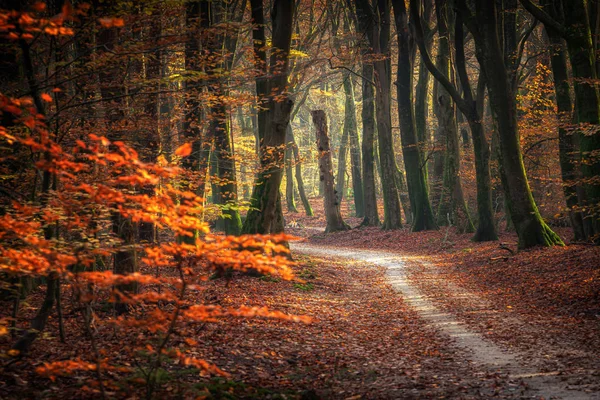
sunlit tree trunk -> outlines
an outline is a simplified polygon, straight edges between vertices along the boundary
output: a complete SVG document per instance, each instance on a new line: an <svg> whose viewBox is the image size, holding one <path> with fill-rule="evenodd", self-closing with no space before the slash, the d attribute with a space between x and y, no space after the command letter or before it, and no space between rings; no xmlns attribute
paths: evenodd
<svg viewBox="0 0 600 400"><path fill-rule="evenodd" d="M347 230L351 228L343 221L340 211L340 204L337 197L334 186L333 166L330 143L328 135L327 120L324 110L315 110L311 112L316 131L317 148L319 155L319 166L320 180L324 185L324 206L327 224L325 232L331 232Z"/></svg>
<svg viewBox="0 0 600 400"><path fill-rule="evenodd" d="M307 216L314 216L313 211L307 196L304 183L302 176L302 168L300 156L298 146L295 140L293 129L290 123L290 129L291 143L290 143L292 150L294 159L293 161L295 165L295 176L298 189L298 192Z"/></svg>

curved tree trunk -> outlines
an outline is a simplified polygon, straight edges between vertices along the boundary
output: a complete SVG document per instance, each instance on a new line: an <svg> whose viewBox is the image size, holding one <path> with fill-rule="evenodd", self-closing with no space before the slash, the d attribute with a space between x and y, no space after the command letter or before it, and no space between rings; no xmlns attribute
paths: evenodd
<svg viewBox="0 0 600 400"><path fill-rule="evenodd" d="M481 118L485 91L485 81L480 73L478 84L476 101L473 97L469 76L466 69L464 50L463 17L465 10L464 1L458 0L456 4L461 6L457 8L455 28L456 65L462 88L464 99L460 96L459 92L443 73L436 68L427 52L419 24L419 3L415 0L410 0L411 18L415 18L415 27L416 39L423 60L435 78L445 88L468 121L473 139L475 158L478 212L478 228L472 240L479 241L497 240L497 236L492 205L490 163L490 149L484 131Z"/></svg>

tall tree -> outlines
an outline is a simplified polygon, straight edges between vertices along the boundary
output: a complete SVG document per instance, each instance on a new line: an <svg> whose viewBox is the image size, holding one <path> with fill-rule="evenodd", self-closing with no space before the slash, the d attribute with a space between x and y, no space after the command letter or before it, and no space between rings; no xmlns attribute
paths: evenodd
<svg viewBox="0 0 600 400"><path fill-rule="evenodd" d="M319 152L319 168L320 180L324 185L324 206L327 224L325 232L331 232L349 230L350 228L343 220L340 211L340 203L334 187L333 167L330 143L328 135L327 120L324 110L314 110L311 113L315 129L318 152Z"/></svg>
<svg viewBox="0 0 600 400"><path fill-rule="evenodd" d="M519 248L527 248L539 245L550 246L564 243L543 220L536 205L531 192L524 167L518 133L515 86L509 73L510 66L507 66L500 40L502 26L496 3L485 0L476 0L474 14L464 0L459 0L458 5L475 40L477 57L487 82L490 101L494 111L494 118L498 128L502 182L512 220L519 238Z"/></svg>
<svg viewBox="0 0 600 400"><path fill-rule="evenodd" d="M377 0L376 13L367 0L356 0L356 6L360 29L366 34L374 53L377 57L373 64L376 89L376 108L379 154L381 166L382 188L384 200L384 214L383 229L397 229L401 227L401 214L400 203L394 175L397 167L394 154L391 120L391 85L390 22L391 21L389 0Z"/></svg>
<svg viewBox="0 0 600 400"><path fill-rule="evenodd" d="M431 205L429 199L428 191L423 164L423 158L419 147L415 124L413 104L413 78L413 51L412 47L413 39L408 23L408 16L404 0L392 0L394 11L398 44L397 93L402 146L405 168L407 175L407 183L413 217L412 231L419 231L437 229Z"/></svg>
<svg viewBox="0 0 600 400"><path fill-rule="evenodd" d="M460 149L454 102L446 89L440 84L435 101L438 105L438 130L442 131L441 135L445 140L443 187L441 193L437 215L437 221L439 225L454 224L460 232L473 232L474 230L469 211L464 197L460 173ZM454 70L450 60L450 40L452 36L450 28L452 24L448 23L451 19L448 12L449 6L447 0L436 0L436 9L439 38L437 66L449 81L454 74Z"/></svg>
<svg viewBox="0 0 600 400"><path fill-rule="evenodd" d="M485 91L485 80L483 74L480 74L477 86L476 96L473 95L469 76L467 72L464 48L463 20L462 11L458 10L455 25L455 32L454 36L456 53L456 66L462 88L463 98L457 89L450 81L447 76L437 69L427 51L420 24L418 0L411 0L410 5L412 20L415 26L416 39L422 59L435 78L446 90L467 120L469 125L474 146L477 193L477 204L478 220L477 229L473 238L474 241L486 241L498 239L494 217L492 202L492 194L490 164L490 150L482 122L483 112L483 102Z"/></svg>
<svg viewBox="0 0 600 400"><path fill-rule="evenodd" d="M377 205L375 175L374 141L375 137L375 105L374 101L375 91L374 82L373 49L371 43L374 43L378 30L377 24L371 19L367 19L361 8L369 4L353 7L352 0L346 0L348 7L355 10L354 21L356 28L363 36L360 44L362 60L361 65L362 87L362 110L361 114L362 124L362 142L361 146L362 160L363 203L364 213L363 226L377 226L381 225Z"/></svg>
<svg viewBox="0 0 600 400"><path fill-rule="evenodd" d="M364 208L364 201L363 184L361 170L361 157L358 133L356 113L356 107L354 95L354 86L351 75L347 72L343 78L343 82L345 97L345 127L347 126L349 138L352 184L355 209L355 215L358 217L364 217L365 213Z"/></svg>
<svg viewBox="0 0 600 400"><path fill-rule="evenodd" d="M262 76L257 79L257 96L268 94L267 109L264 114L259 114L260 160L261 169L255 181L251 202L251 208L248 213L242 229L242 233L275 233L283 231L283 224L280 194L279 190L282 178L282 164L284 159L286 130L290 120L293 103L287 92L288 69L295 5L294 0L275 0L271 14L272 26L272 45L269 66L269 77L267 83ZM252 12L256 24L260 24L258 14L262 15L262 1L251 0ZM266 42L264 38L264 26L258 25L254 32L255 46L257 46L257 35L263 37L258 39L259 44L262 48ZM263 48L257 50L257 63L261 63L266 58ZM255 33L263 29L262 35ZM266 83L266 87L261 86Z"/></svg>
<svg viewBox="0 0 600 400"><path fill-rule="evenodd" d="M577 136L579 143L581 171L583 176L583 186L586 192L579 192L578 200L580 207L587 210L584 226L586 238L600 241L600 184L597 178L600 174L600 131L598 127L600 123L600 93L597 86L593 82L598 78L597 71L597 55L592 37L598 36L592 34L588 6L590 2L583 0L574 0L566 2L562 0L548 0L543 3L550 13L532 3L531 0L521 0L522 5L545 25L551 35L562 37L566 40L573 78L575 101L575 109L574 122L579 125Z"/></svg>

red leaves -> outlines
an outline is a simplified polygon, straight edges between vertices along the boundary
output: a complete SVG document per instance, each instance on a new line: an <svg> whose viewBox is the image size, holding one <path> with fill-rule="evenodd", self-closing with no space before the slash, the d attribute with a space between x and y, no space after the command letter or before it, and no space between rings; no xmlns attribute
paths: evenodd
<svg viewBox="0 0 600 400"><path fill-rule="evenodd" d="M192 152L192 144L190 143L186 143L176 149L175 152L176 155L181 157L185 157L189 156Z"/></svg>
<svg viewBox="0 0 600 400"><path fill-rule="evenodd" d="M98 21L103 28L123 27L125 24L123 19L121 18L99 18Z"/></svg>

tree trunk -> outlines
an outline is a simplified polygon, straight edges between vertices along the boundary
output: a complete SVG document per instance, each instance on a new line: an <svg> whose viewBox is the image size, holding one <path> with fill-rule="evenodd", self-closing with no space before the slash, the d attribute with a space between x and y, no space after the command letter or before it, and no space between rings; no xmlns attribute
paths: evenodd
<svg viewBox="0 0 600 400"><path fill-rule="evenodd" d="M350 144L350 149L351 171L355 209L355 213L356 217L364 217L364 203L363 184L361 174L361 161L360 148L357 128L356 107L354 97L354 89L351 75L348 73L344 75L345 107L345 127L347 126Z"/></svg>
<svg viewBox="0 0 600 400"><path fill-rule="evenodd" d="M426 230L437 229L428 195L428 191L423 166L423 161L419 147L415 128L412 104L412 73L411 46L412 40L408 24L408 17L404 1L400 0L393 1L398 41L398 52L397 89L398 107L404 163L407 174L407 183L413 218L412 230L416 232Z"/></svg>
<svg viewBox="0 0 600 400"><path fill-rule="evenodd" d="M362 122L363 134L361 147L362 157L363 186L364 204L364 217L361 226L378 226L381 224L378 213L375 178L374 138L375 134L374 101L374 88L371 83L365 79L373 79L374 73L374 69L372 64L363 61L362 68L362 73L365 78L362 83L362 96L363 100L362 115Z"/></svg>
<svg viewBox="0 0 600 400"><path fill-rule="evenodd" d="M311 112L316 131L317 146L319 154L319 162L320 180L324 185L324 206L327 223L325 233L348 230L351 228L343 221L340 211L340 205L337 198L334 187L333 166L330 144L327 132L327 122L324 110L315 110Z"/></svg>
<svg viewBox="0 0 600 400"><path fill-rule="evenodd" d="M395 158L392 131L391 106L391 65L389 41L390 37L390 9L388 0L378 0L379 18L379 33L377 50L380 56L386 56L384 60L377 60L374 64L376 89L376 109L379 157L381 165L381 176L384 205L384 214L383 229L401 229L401 209L394 175L397 167Z"/></svg>
<svg viewBox="0 0 600 400"><path fill-rule="evenodd" d="M463 15L466 11L464 2L459 1L455 4L459 5L456 16L455 30L456 65L462 88L464 99L460 96L459 92L443 73L436 68L427 52L419 24L419 3L415 0L410 0L411 18L414 18L416 38L423 60L437 81L445 88L468 121L473 139L474 147L477 190L478 216L478 228L472 240L478 241L497 240L497 236L492 205L490 165L490 149L483 129L482 120L483 103L485 91L485 81L480 73L478 84L476 101L473 97L469 76L467 72L464 51Z"/></svg>
<svg viewBox="0 0 600 400"><path fill-rule="evenodd" d="M251 203L251 208L248 212L242 231L247 234L256 233L278 233L283 231L283 219L279 189L282 178L282 167L284 159L285 136L290 119L293 103L287 93L287 84L290 49L295 5L293 0L275 0L271 14L273 38L272 43L273 48L270 60L268 88L269 99L264 117L264 134L260 135L262 140L260 156L261 168L255 183ZM257 93L261 94L264 89L259 86L261 80L257 78ZM259 12L255 12L258 1L252 1L253 16ZM261 114L259 114L259 134L261 131ZM262 3L259 10L262 16ZM264 25L262 35L264 40Z"/></svg>
<svg viewBox="0 0 600 400"><path fill-rule="evenodd" d="M422 59L419 65L418 79L415 90L415 122L417 137L422 152L426 148L430 141L429 136L429 132L427 127L428 105L430 73ZM422 25L425 44L428 51L430 51L433 43L433 30L429 27L432 11L432 0L423 0L423 6ZM428 181L428 176L427 163L424 167L425 180ZM410 217L406 215L407 219Z"/></svg>
<svg viewBox="0 0 600 400"><path fill-rule="evenodd" d="M314 214L306 193L304 183L302 176L302 172L301 161L298 146L295 140L293 129L290 123L290 128L291 144L294 158L295 168L295 176L299 194L305 210L306 216L313 216Z"/></svg>
<svg viewBox="0 0 600 400"><path fill-rule="evenodd" d="M581 184L577 182L578 174L576 163L576 159L574 156L576 149L572 133L568 132L566 126L572 118L573 110L568 73L567 58L564 44L559 35L550 28L546 27L546 31L552 47L551 56L551 61L559 122L559 153L564 193L570 220L574 233L575 240L585 240L585 234L583 218L581 212L577 211L578 202L576 186Z"/></svg>
<svg viewBox="0 0 600 400"><path fill-rule="evenodd" d="M208 85L208 90L215 100L211 107L209 128L210 136L214 138L214 148L217 164L216 172L220 188L217 196L213 196L221 210L221 214L217 221L217 229L231 235L240 235L242 225L237 202L237 186L229 113L229 107L226 100L229 96L228 81L222 82L219 76L224 71L231 71L238 40L238 32L229 32L225 34L218 34L210 31L211 27L225 21L241 22L246 1L236 2L233 7L226 7L220 2L211 2L207 0L201 0L201 9L210 11L201 15L202 19L201 23L207 30L208 34L200 37L205 51L221 60L207 68L208 75L217 77L217 84Z"/></svg>
<svg viewBox="0 0 600 400"><path fill-rule="evenodd" d="M524 167L518 134L517 121L516 99L498 39L498 14L495 2L489 2L485 0L476 0L476 23L472 23L470 27L476 42L476 54L486 78L490 100L494 110L494 116L498 127L500 154L503 173L503 184L512 220L519 238L519 248L527 248L539 245L549 246L558 244L563 245L562 241L544 222L538 210L530 190Z"/></svg>
<svg viewBox="0 0 600 400"><path fill-rule="evenodd" d="M578 137L580 147L581 165L586 199L580 199L581 205L589 210L585 219L589 221L586 231L586 238L600 243L600 183L598 179L600 175L600 133L598 129L600 122L600 96L597 86L589 82L597 80L596 71L596 59L593 48L591 32L585 0L575 0L564 5L565 24L568 32L567 44L574 82L576 105L575 123L582 125L579 132Z"/></svg>
<svg viewBox="0 0 600 400"><path fill-rule="evenodd" d="M346 124L344 123L342 136L338 153L337 178L335 188L335 192L338 204L342 205L341 204L344 197L346 168L348 148L348 129Z"/></svg>
<svg viewBox="0 0 600 400"><path fill-rule="evenodd" d="M437 223L441 225L454 224L460 233L469 232L474 232L472 221L464 198L460 175L460 149L454 105L448 92L442 85L438 85L437 97L435 99L438 107L437 111L439 136L444 138L445 142L444 162L443 185L440 194L439 206L437 216ZM455 74L449 61L450 57L450 31L447 24L448 16L447 3L437 0L436 8L439 36L437 67L448 80Z"/></svg>
<svg viewBox="0 0 600 400"><path fill-rule="evenodd" d="M291 212L297 213L298 211L295 204L294 191L294 181L292 159L293 151L292 128L290 123L287 128L286 139L285 161L286 181L286 203L288 211Z"/></svg>

